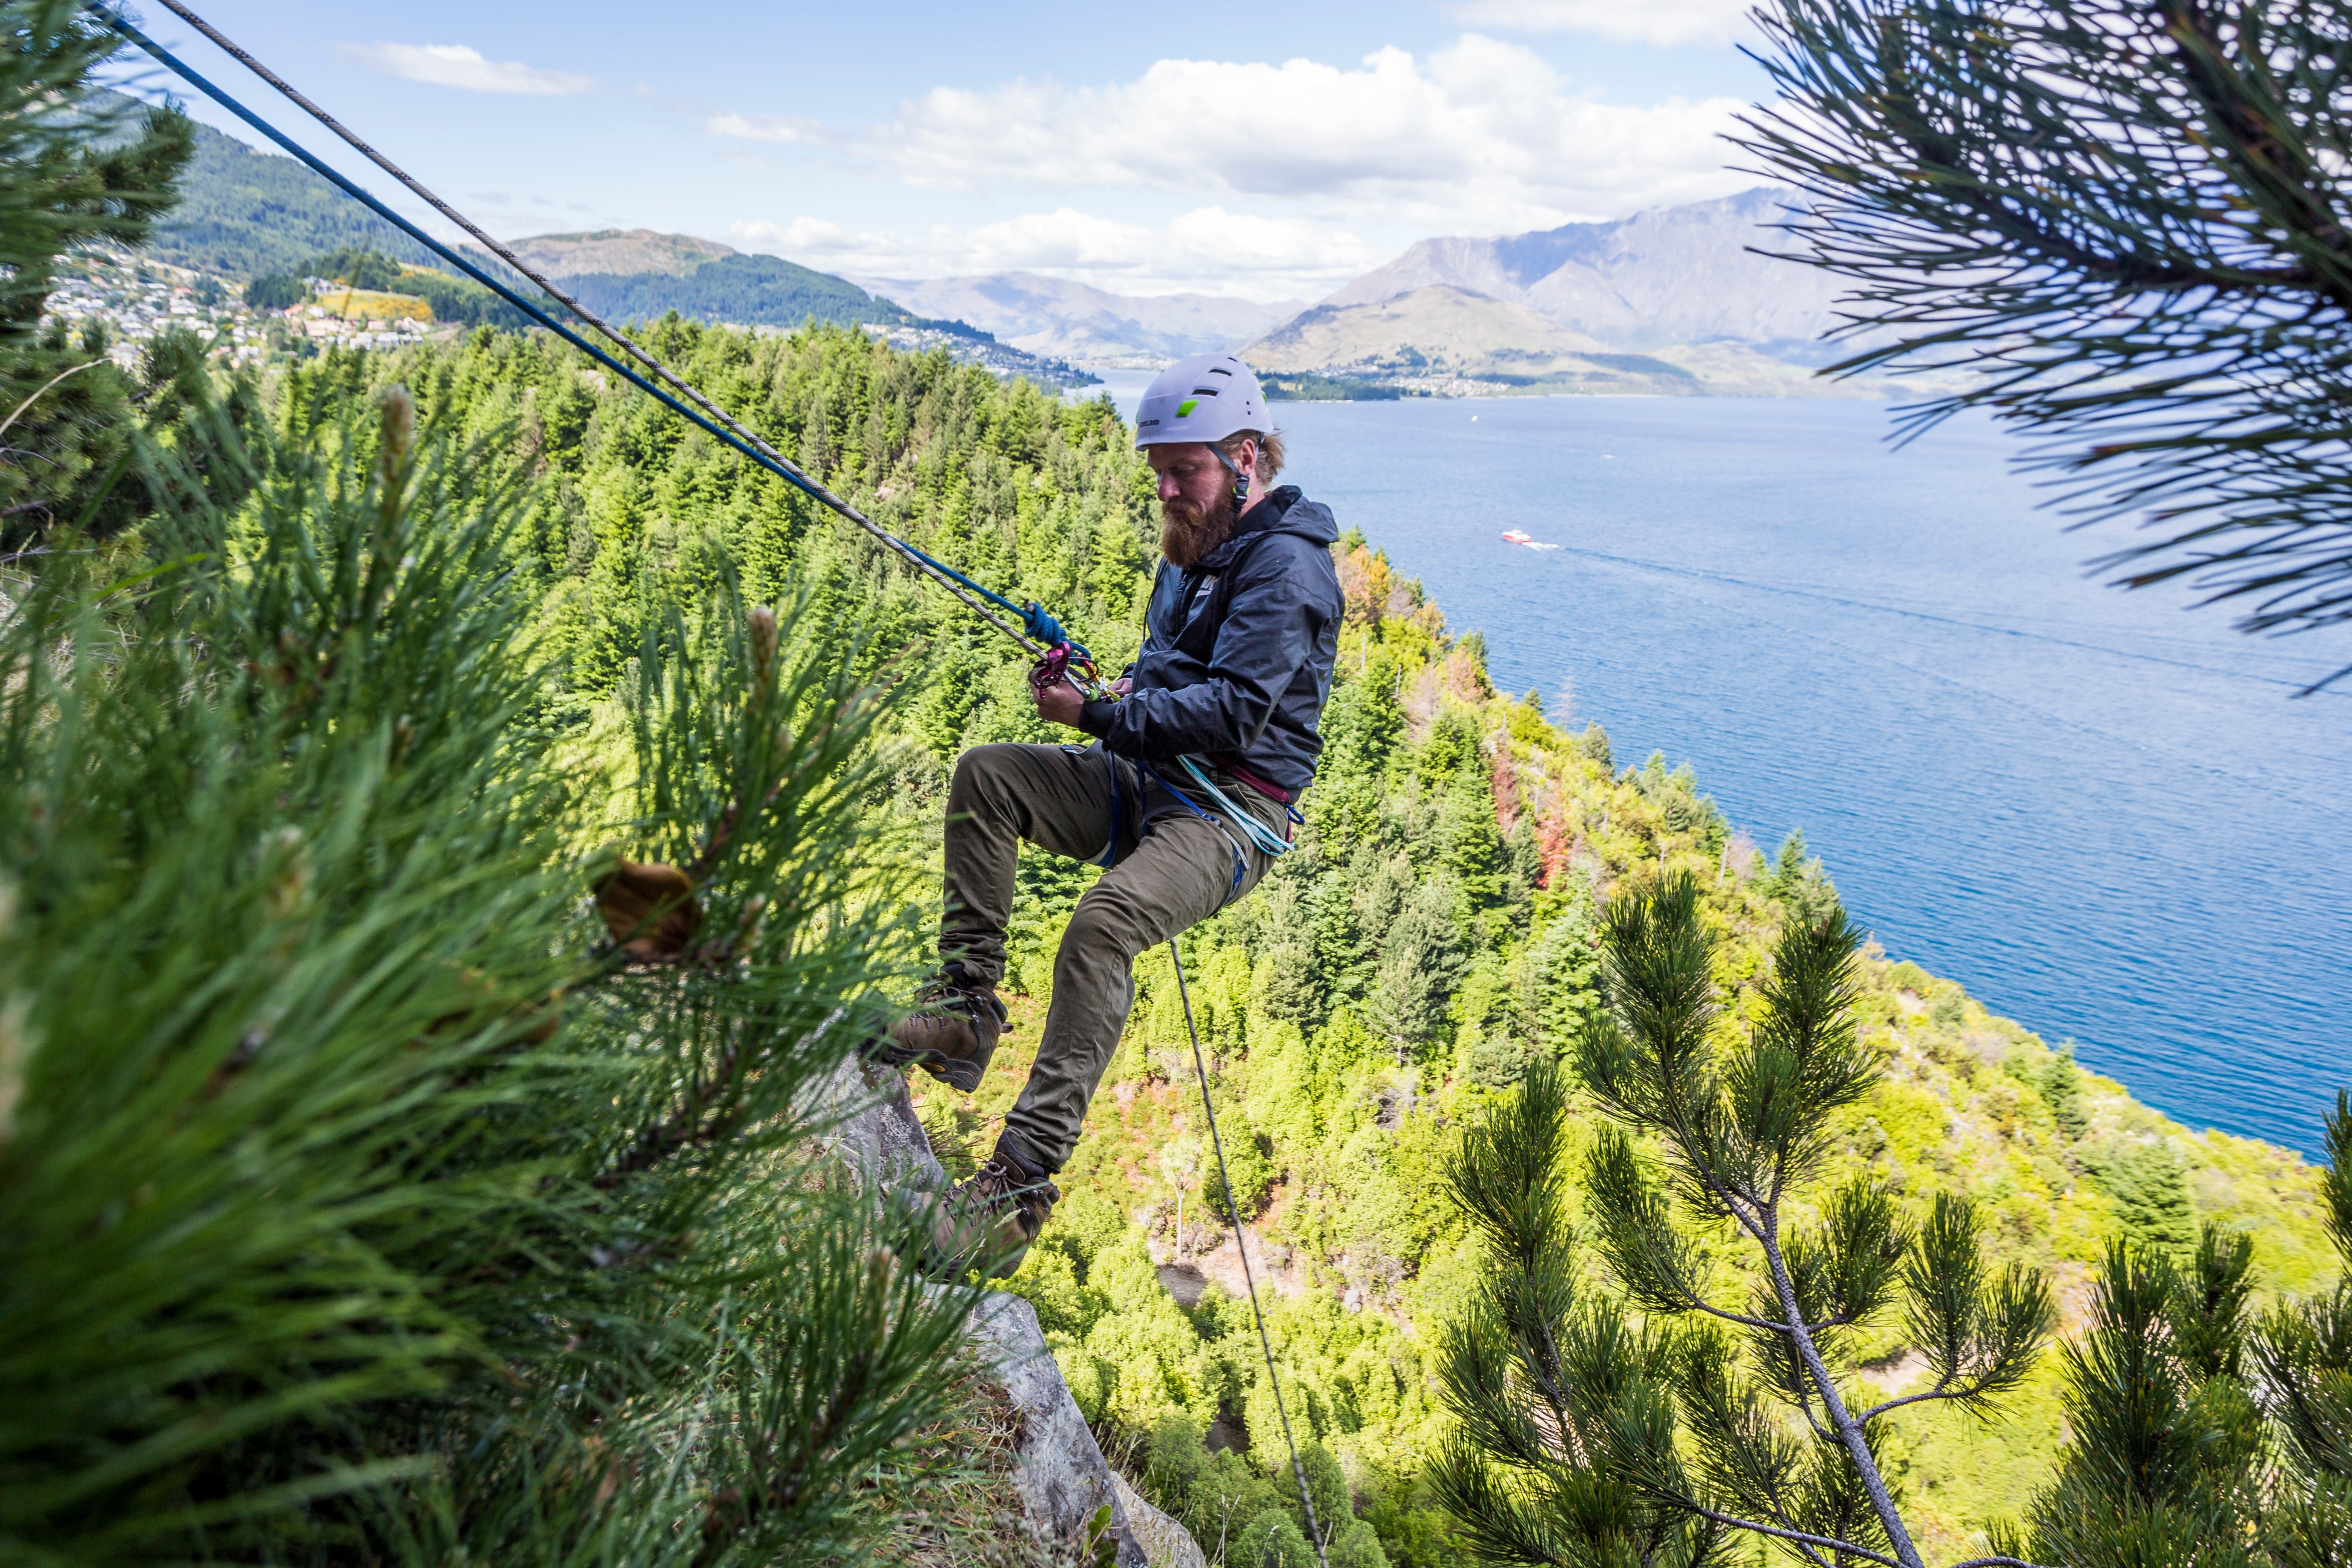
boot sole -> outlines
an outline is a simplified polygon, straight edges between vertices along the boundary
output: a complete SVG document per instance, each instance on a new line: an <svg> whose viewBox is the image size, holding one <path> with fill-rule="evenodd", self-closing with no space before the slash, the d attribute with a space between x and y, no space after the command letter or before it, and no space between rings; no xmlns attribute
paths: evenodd
<svg viewBox="0 0 2352 1568"><path fill-rule="evenodd" d="M971 1093L977 1089L984 1074L984 1063L976 1060L951 1058L936 1050L908 1048L885 1039L877 1043L870 1054L874 1058L892 1067L916 1066L961 1093Z"/></svg>

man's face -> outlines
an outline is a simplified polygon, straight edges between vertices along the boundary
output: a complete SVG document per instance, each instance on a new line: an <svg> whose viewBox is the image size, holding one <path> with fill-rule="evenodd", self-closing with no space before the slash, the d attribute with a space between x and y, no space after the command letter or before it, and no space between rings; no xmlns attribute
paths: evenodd
<svg viewBox="0 0 2352 1568"><path fill-rule="evenodd" d="M1234 514L1234 478L1209 446L1201 442L1155 445L1147 449L1147 458L1157 477L1163 522L1161 548L1170 561L1182 569L1194 565L1229 535Z"/></svg>

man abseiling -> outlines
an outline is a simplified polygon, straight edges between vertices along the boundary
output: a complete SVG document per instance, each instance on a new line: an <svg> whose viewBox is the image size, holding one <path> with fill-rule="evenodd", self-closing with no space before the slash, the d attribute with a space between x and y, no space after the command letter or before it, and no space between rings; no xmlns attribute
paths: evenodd
<svg viewBox="0 0 2352 1568"><path fill-rule="evenodd" d="M987 1163L971 1179L929 1200L929 1268L1011 1273L1060 1196L1051 1178L1068 1161L1133 1001L1133 960L1245 895L1289 838L1296 802L1314 777L1344 604L1330 549L1339 536L1330 512L1290 486L1272 487L1284 456L1255 374L1231 353L1181 361L1154 380L1137 411L1137 443L1158 477L1163 561L1155 574L1140 654L1115 686L1118 700L1088 700L1066 680L1034 690L1040 717L1095 737L1092 744L990 744L959 757L947 806L940 972L885 1048L967 1093L979 1084L1006 1020L995 990L1002 979L1020 842L1108 867L1076 905L1055 957L1051 1000L1035 1061Z"/></svg>

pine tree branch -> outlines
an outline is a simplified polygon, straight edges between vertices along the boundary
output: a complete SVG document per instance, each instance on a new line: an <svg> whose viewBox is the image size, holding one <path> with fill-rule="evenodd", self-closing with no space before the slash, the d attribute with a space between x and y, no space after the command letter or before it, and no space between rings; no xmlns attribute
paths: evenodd
<svg viewBox="0 0 2352 1568"><path fill-rule="evenodd" d="M1818 1547L1859 1557L1885 1568L1906 1568L1895 1560L1843 1540L1744 1519L1709 1508L1694 1499L1677 1498L1677 1505L1700 1517L1724 1526L1790 1542L1810 1561L1823 1568L1830 1568L1811 1548ZM1969 1568L1965 1563L1954 1568Z"/></svg>
<svg viewBox="0 0 2352 1568"><path fill-rule="evenodd" d="M1965 1401L1981 1389L1952 1393L1946 1392L1950 1379L1941 1378L1932 1389L1887 1400L1867 1409L1857 1418L1865 1426L1888 1412L1911 1405L1944 1399Z"/></svg>
<svg viewBox="0 0 2352 1568"><path fill-rule="evenodd" d="M1789 1320L1784 1331L1798 1351L1865 1489L1903 1568L1926 1568L1879 1472L1860 1424L1847 1411L1825 1363L1803 1321L1793 1284L1776 1238L1765 1241L1766 1258L1773 1283Z"/></svg>
<svg viewBox="0 0 2352 1568"><path fill-rule="evenodd" d="M723 1116L704 1122L705 1106L733 1079L740 1043L731 1043L719 1053L715 1074L708 1078L698 1073L688 1086L683 1102L673 1115L666 1116L640 1132L621 1158L592 1180L592 1186L600 1191L611 1191L629 1176L651 1169L684 1147L705 1146L733 1131L741 1119Z"/></svg>

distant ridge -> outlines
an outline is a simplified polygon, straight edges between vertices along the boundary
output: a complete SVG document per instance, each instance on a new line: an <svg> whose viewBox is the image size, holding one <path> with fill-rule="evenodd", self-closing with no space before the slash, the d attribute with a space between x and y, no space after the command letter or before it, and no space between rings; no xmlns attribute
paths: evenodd
<svg viewBox="0 0 2352 1568"><path fill-rule="evenodd" d="M614 320L653 320L671 310L697 319L746 325L795 328L809 320L843 324L915 324L919 318L893 301L878 298L845 279L771 256L728 252L680 271L646 270L625 274L604 271L558 273L567 290L595 313ZM513 247L525 260L531 260L532 241Z"/></svg>
<svg viewBox="0 0 2352 1568"><path fill-rule="evenodd" d="M1187 354L1237 348L1302 309L1303 300L1268 302L1198 293L1150 296L1119 295L1075 281L1024 270L922 280L861 278L856 280L928 316L957 318L972 323L1021 349L1102 367L1154 367Z"/></svg>
<svg viewBox="0 0 2352 1568"><path fill-rule="evenodd" d="M1776 228L1796 193L1763 186L1734 196L1507 237L1427 238L1247 345L1244 356L1268 371L1426 392L1704 392L1722 395L1877 397L1928 391L1925 378L1822 380L1811 373L1853 352L1851 340L1823 341L1843 321L1837 304L1845 284L1823 271L1767 254L1786 241Z"/></svg>
<svg viewBox="0 0 2352 1568"><path fill-rule="evenodd" d="M1797 195L1784 188L1760 187L1731 197L1641 212L1627 218L1492 238L1444 237L1419 241L1396 259L1345 286L1321 303L1337 306L1373 303L1434 285L1452 286L1523 307L1563 327L1612 346L1633 348L1730 342L1811 363L1835 357L1818 339L1839 321L1834 304L1845 284L1820 269L1756 253L1787 243L1772 226Z"/></svg>
<svg viewBox="0 0 2352 1568"><path fill-rule="evenodd" d="M1249 348L1249 363L1261 370L1354 381L1410 380L1434 391L1496 389L1683 395L1701 391L1700 381L1684 367L1653 356L1612 350L1589 336L1556 326L1522 307L1450 285L1433 285L1394 297L1360 304L1324 304L1310 309Z"/></svg>
<svg viewBox="0 0 2352 1568"><path fill-rule="evenodd" d="M541 275L561 279L594 274L620 276L646 274L688 275L709 262L738 255L731 247L689 236L637 228L536 236L509 242L509 248Z"/></svg>

